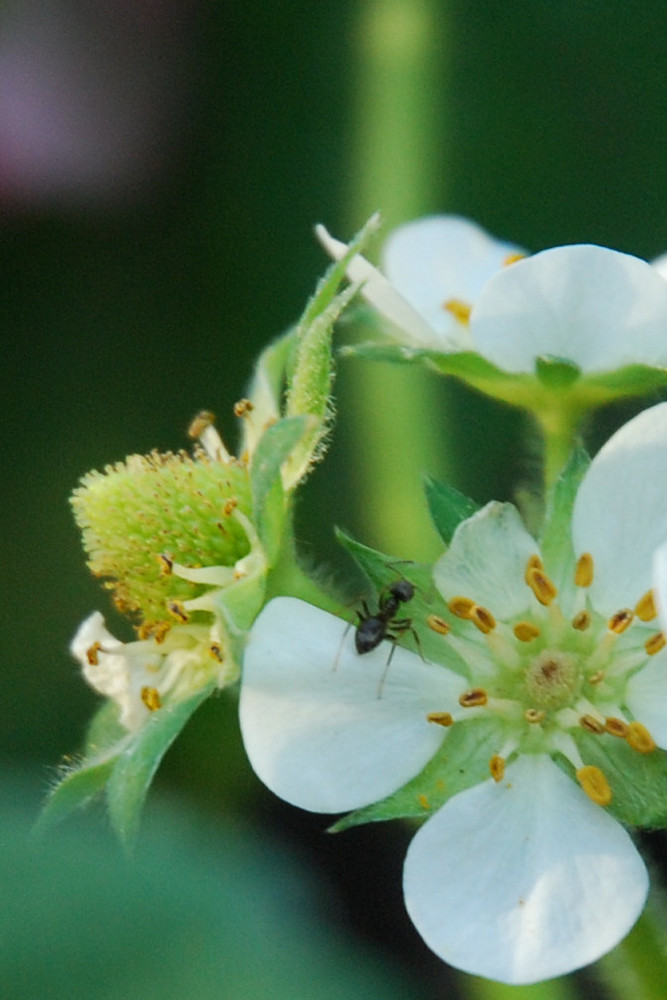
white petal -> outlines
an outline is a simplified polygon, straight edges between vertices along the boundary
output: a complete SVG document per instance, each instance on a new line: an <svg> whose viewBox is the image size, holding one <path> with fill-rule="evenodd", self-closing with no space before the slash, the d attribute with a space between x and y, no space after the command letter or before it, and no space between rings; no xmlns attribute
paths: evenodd
<svg viewBox="0 0 667 1000"><path fill-rule="evenodd" d="M473 222L456 216L432 216L419 219L399 227L390 234L383 248L382 267L389 281L419 313L440 338L440 343L470 349L466 328L443 305L450 300L458 300L472 306L487 282L504 264L511 255L522 252L517 246L496 240Z"/></svg>
<svg viewBox="0 0 667 1000"><path fill-rule="evenodd" d="M422 827L412 842L406 860L404 878L406 904L411 917L427 944L446 962L469 973L511 984L527 984L562 975L596 960L622 940L642 910L648 887L647 872L627 833L613 818L593 803L547 756L521 757L508 771L502 783L486 782L454 797Z"/></svg>
<svg viewBox="0 0 667 1000"><path fill-rule="evenodd" d="M544 251L504 269L487 283L471 315L471 332L476 349L500 367L511 372L534 372L536 358L541 355L551 355L572 361L585 372L606 371L631 363L667 365L667 283L652 266L637 258L601 247L582 245L559 247Z"/></svg>
<svg viewBox="0 0 667 1000"><path fill-rule="evenodd" d="M419 314L376 268L360 255L355 255L347 268L346 275L351 282L360 284L363 297L386 319L396 326L401 335L396 338L413 346L442 349L442 345L439 341L437 335ZM322 224L315 227L316 235L325 249L334 259L339 260L344 256L348 249L347 245L333 238Z"/></svg>
<svg viewBox="0 0 667 1000"><path fill-rule="evenodd" d="M625 702L635 718L647 727L656 744L663 749L667 749L667 650L664 650L650 658L648 664L630 678L626 688Z"/></svg>
<svg viewBox="0 0 667 1000"><path fill-rule="evenodd" d="M595 574L591 595L594 607L608 615L624 607L632 607L652 585L653 553L667 537L667 402L641 412L616 432L596 455L583 480L574 504L572 532L576 555L589 551L594 559Z"/></svg>
<svg viewBox="0 0 667 1000"><path fill-rule="evenodd" d="M339 812L359 807L390 795L418 773L441 744L446 730L425 720L427 712L452 710L466 682L442 667L425 664L418 656L397 646L388 669L387 662L391 647L387 641L363 657L356 654L352 628L342 642L347 624L334 616L294 598L276 598L267 605L253 626L244 659L239 717L246 751L256 773L271 790L290 803L317 812Z"/></svg>
<svg viewBox="0 0 667 1000"><path fill-rule="evenodd" d="M529 557L540 553L537 544L527 531L516 509L510 504L491 502L459 526L455 532L448 550L435 564L434 575L436 585L446 601L456 596L467 597L490 610L497 619L507 619L526 610L533 599L531 592L523 580Z"/></svg>

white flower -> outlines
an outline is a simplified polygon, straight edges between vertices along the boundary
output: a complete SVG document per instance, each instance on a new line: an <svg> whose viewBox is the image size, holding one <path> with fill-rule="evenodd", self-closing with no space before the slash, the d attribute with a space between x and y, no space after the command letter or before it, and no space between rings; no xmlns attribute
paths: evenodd
<svg viewBox="0 0 667 1000"><path fill-rule="evenodd" d="M575 499L570 525L562 510L546 533L542 553L512 506L492 503L460 525L433 575L448 607L439 626L444 665L424 662L415 654L397 646L387 670L388 643L360 657L341 620L292 598L273 600L254 625L245 657L240 710L245 747L256 773L274 792L297 806L326 813L357 809L396 794L394 813L389 799L381 816L418 814L429 817L412 842L405 864L404 887L408 912L429 946L447 962L468 972L515 985L559 976L597 959L623 938L642 910L648 886L646 869L616 814L631 823L642 822L641 801L654 794L664 803L664 785L653 790L652 781L664 780L661 749L667 748L667 654L651 590L652 554L667 537L667 404L660 404L632 420L605 445L586 472ZM427 621L413 619L414 628L425 637Z"/></svg>
<svg viewBox="0 0 667 1000"><path fill-rule="evenodd" d="M115 638L106 628L102 613L95 611L81 623L69 649L81 665L84 677L98 693L114 701L118 706L120 724L132 733L140 729L150 713L161 707L166 698L186 697L215 676L220 687L232 680L229 661L223 668L222 650L223 646L216 626L211 629L200 625L174 626L160 642L154 637L125 643Z"/></svg>
<svg viewBox="0 0 667 1000"><path fill-rule="evenodd" d="M456 217L427 217L400 227L390 235L384 250L384 274L358 255L347 269L350 280L363 283L362 294L393 327L396 339L408 346L443 353L474 351L504 372L534 375L538 358L547 357L569 362L586 374L608 372L629 364L667 366L667 343L663 334L667 323L667 282L650 264L630 255L594 245L559 246L524 258L516 247L494 240L476 225ZM320 226L316 232L331 256L339 260L347 248Z"/></svg>

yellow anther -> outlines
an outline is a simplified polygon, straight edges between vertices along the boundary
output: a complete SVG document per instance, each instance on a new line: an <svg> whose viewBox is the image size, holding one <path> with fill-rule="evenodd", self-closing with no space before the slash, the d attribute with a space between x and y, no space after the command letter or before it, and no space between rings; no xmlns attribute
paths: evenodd
<svg viewBox="0 0 667 1000"><path fill-rule="evenodd" d="M189 617L181 601L176 600L167 602L167 609L171 615L181 623L184 624L189 621Z"/></svg>
<svg viewBox="0 0 667 1000"><path fill-rule="evenodd" d="M505 267L509 266L521 260L525 259L526 255L522 253L518 252L514 252L508 254L504 259L501 266Z"/></svg>
<svg viewBox="0 0 667 1000"><path fill-rule="evenodd" d="M419 802L423 809L428 810L430 809L430 805L426 795L420 793L419 798Z"/></svg>
<svg viewBox="0 0 667 1000"><path fill-rule="evenodd" d="M254 409L254 405L248 398L243 398L234 404L233 410L236 417L242 417L250 413Z"/></svg>
<svg viewBox="0 0 667 1000"><path fill-rule="evenodd" d="M187 431L188 436L192 439L198 439L207 428L215 423L215 415L210 411L202 410L192 420Z"/></svg>
<svg viewBox="0 0 667 1000"><path fill-rule="evenodd" d="M528 583L528 575L534 568L543 572L544 570L544 566L540 556L536 554L532 554L527 561L524 577L525 582Z"/></svg>
<svg viewBox="0 0 667 1000"><path fill-rule="evenodd" d="M540 631L539 627L532 623L527 621L520 621L514 625L513 630L515 637L522 642L529 642L540 636Z"/></svg>
<svg viewBox="0 0 667 1000"><path fill-rule="evenodd" d="M646 652L650 655L654 655L661 651L665 646L665 635L661 632L657 632L648 639L646 641L644 645Z"/></svg>
<svg viewBox="0 0 667 1000"><path fill-rule="evenodd" d="M643 754L648 754L656 749L656 744L648 730L642 723L634 721L629 724L626 739L629 745L635 750Z"/></svg>
<svg viewBox="0 0 667 1000"><path fill-rule="evenodd" d="M607 717L605 720L605 730L612 735L620 738L627 739L629 732L629 725L623 720L616 717Z"/></svg>
<svg viewBox="0 0 667 1000"><path fill-rule="evenodd" d="M574 579L577 586L582 587L589 587L593 581L594 570L593 563L593 558L591 554L587 552L581 555L577 562Z"/></svg>
<svg viewBox="0 0 667 1000"><path fill-rule="evenodd" d="M442 726L446 728L453 724L453 719L450 713L446 712L430 712L426 717L428 722L434 723Z"/></svg>
<svg viewBox="0 0 667 1000"><path fill-rule="evenodd" d="M484 634L490 633L496 626L496 620L490 611L483 606L475 605L471 611L469 617L471 622Z"/></svg>
<svg viewBox="0 0 667 1000"><path fill-rule="evenodd" d="M447 635L450 631L450 625L444 619L437 615L433 614L429 614L426 619L426 623L429 628L440 635Z"/></svg>
<svg viewBox="0 0 667 1000"><path fill-rule="evenodd" d="M211 657L215 659L219 662L224 662L224 656L222 648L220 644L214 642L209 645L209 653Z"/></svg>
<svg viewBox="0 0 667 1000"><path fill-rule="evenodd" d="M466 620L470 619L472 611L476 606L474 601L468 597L458 596L451 599L448 603L448 608L455 616Z"/></svg>
<svg viewBox="0 0 667 1000"><path fill-rule="evenodd" d="M539 724L545 719L546 715L545 710L540 710L533 708L526 708L523 714L526 721L531 724Z"/></svg>
<svg viewBox="0 0 667 1000"><path fill-rule="evenodd" d="M487 704L488 698L487 692L482 688L474 688L460 695L458 700L460 705L465 708L483 706Z"/></svg>
<svg viewBox="0 0 667 1000"><path fill-rule="evenodd" d="M160 553L157 558L160 565L161 574L165 576L171 575L173 571L173 559L168 555L164 553Z"/></svg>
<svg viewBox="0 0 667 1000"><path fill-rule="evenodd" d="M153 624L151 633L152 637L156 643L161 644L165 639L172 627L171 623L165 621L161 622L157 622Z"/></svg>
<svg viewBox="0 0 667 1000"><path fill-rule="evenodd" d="M596 670L591 676L586 679L589 684L595 685L599 684L604 678L604 672L601 670Z"/></svg>
<svg viewBox="0 0 667 1000"><path fill-rule="evenodd" d="M608 629L615 634L622 634L629 626L632 622L634 617L634 612L630 609L621 609L613 615L608 622Z"/></svg>
<svg viewBox="0 0 667 1000"><path fill-rule="evenodd" d="M653 591L649 590L644 594L635 607L635 613L640 620L644 622L648 622L654 619L657 615Z"/></svg>
<svg viewBox="0 0 667 1000"><path fill-rule="evenodd" d="M150 711L154 711L160 708L162 704L161 698L159 692L155 687L145 686L141 690L141 699L144 704Z"/></svg>
<svg viewBox="0 0 667 1000"><path fill-rule="evenodd" d="M495 782L501 781L504 776L505 770L505 760L502 756L495 754L497 755L492 756L489 763L490 772Z"/></svg>
<svg viewBox="0 0 667 1000"><path fill-rule="evenodd" d="M223 507L223 512L225 516L230 516L238 505L238 498L232 497L226 501Z"/></svg>
<svg viewBox="0 0 667 1000"><path fill-rule="evenodd" d="M468 324L472 308L470 304L462 300L452 298L443 303L443 309L448 312L458 321L463 324Z"/></svg>
<svg viewBox="0 0 667 1000"><path fill-rule="evenodd" d="M582 788L592 801L601 806L605 806L609 805L612 799L612 793L606 778L602 771L598 767L591 765L586 765L576 770L576 776Z"/></svg>
<svg viewBox="0 0 667 1000"><path fill-rule="evenodd" d="M579 722L582 727L590 732L597 734L602 734L605 730L605 725L592 715L588 714L584 714L579 720Z"/></svg>
<svg viewBox="0 0 667 1000"><path fill-rule="evenodd" d="M86 658L90 666L97 666L99 663L98 653L103 649L101 644L98 640L86 650Z"/></svg>
<svg viewBox="0 0 667 1000"><path fill-rule="evenodd" d="M573 629L580 631L584 631L591 625L591 616L589 612L584 609L573 617L571 624Z"/></svg>
<svg viewBox="0 0 667 1000"><path fill-rule="evenodd" d="M552 604L557 595L557 589L553 583L543 570L534 565L526 570L525 578L528 585L533 592L539 603L546 607Z"/></svg>

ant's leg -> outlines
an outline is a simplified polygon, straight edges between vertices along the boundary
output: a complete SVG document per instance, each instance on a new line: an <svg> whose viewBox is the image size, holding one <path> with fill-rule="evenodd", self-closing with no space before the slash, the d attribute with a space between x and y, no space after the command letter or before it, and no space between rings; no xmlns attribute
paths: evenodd
<svg viewBox="0 0 667 1000"><path fill-rule="evenodd" d="M393 646L390 651L382 674L378 686L378 699L381 698L384 685L397 644L397 637L389 634L387 637Z"/></svg>
<svg viewBox="0 0 667 1000"><path fill-rule="evenodd" d="M353 622L348 622L343 632L332 666L332 672L337 670L340 658L345 640L350 630L353 626Z"/></svg>

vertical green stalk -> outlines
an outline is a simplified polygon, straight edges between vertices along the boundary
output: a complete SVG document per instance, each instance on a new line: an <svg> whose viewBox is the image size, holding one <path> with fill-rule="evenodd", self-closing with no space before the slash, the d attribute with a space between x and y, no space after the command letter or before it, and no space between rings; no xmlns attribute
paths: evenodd
<svg viewBox="0 0 667 1000"><path fill-rule="evenodd" d="M574 988L573 980L564 977L526 986L511 986L475 977L466 977L464 982L466 995L472 1000L572 1000L577 994Z"/></svg>
<svg viewBox="0 0 667 1000"><path fill-rule="evenodd" d="M436 0L368 0L360 4L354 39L357 72L353 81L356 104L353 110L350 219L349 228L353 232L373 211L381 210L385 233L399 222L443 208L448 6ZM357 447L351 476L355 484L356 504L364 540L402 556L427 561L441 548L428 518L422 492L422 477L425 471L443 479L446 475L446 427L440 394L441 381L422 370L359 362L347 362L339 387L344 432Z"/></svg>

